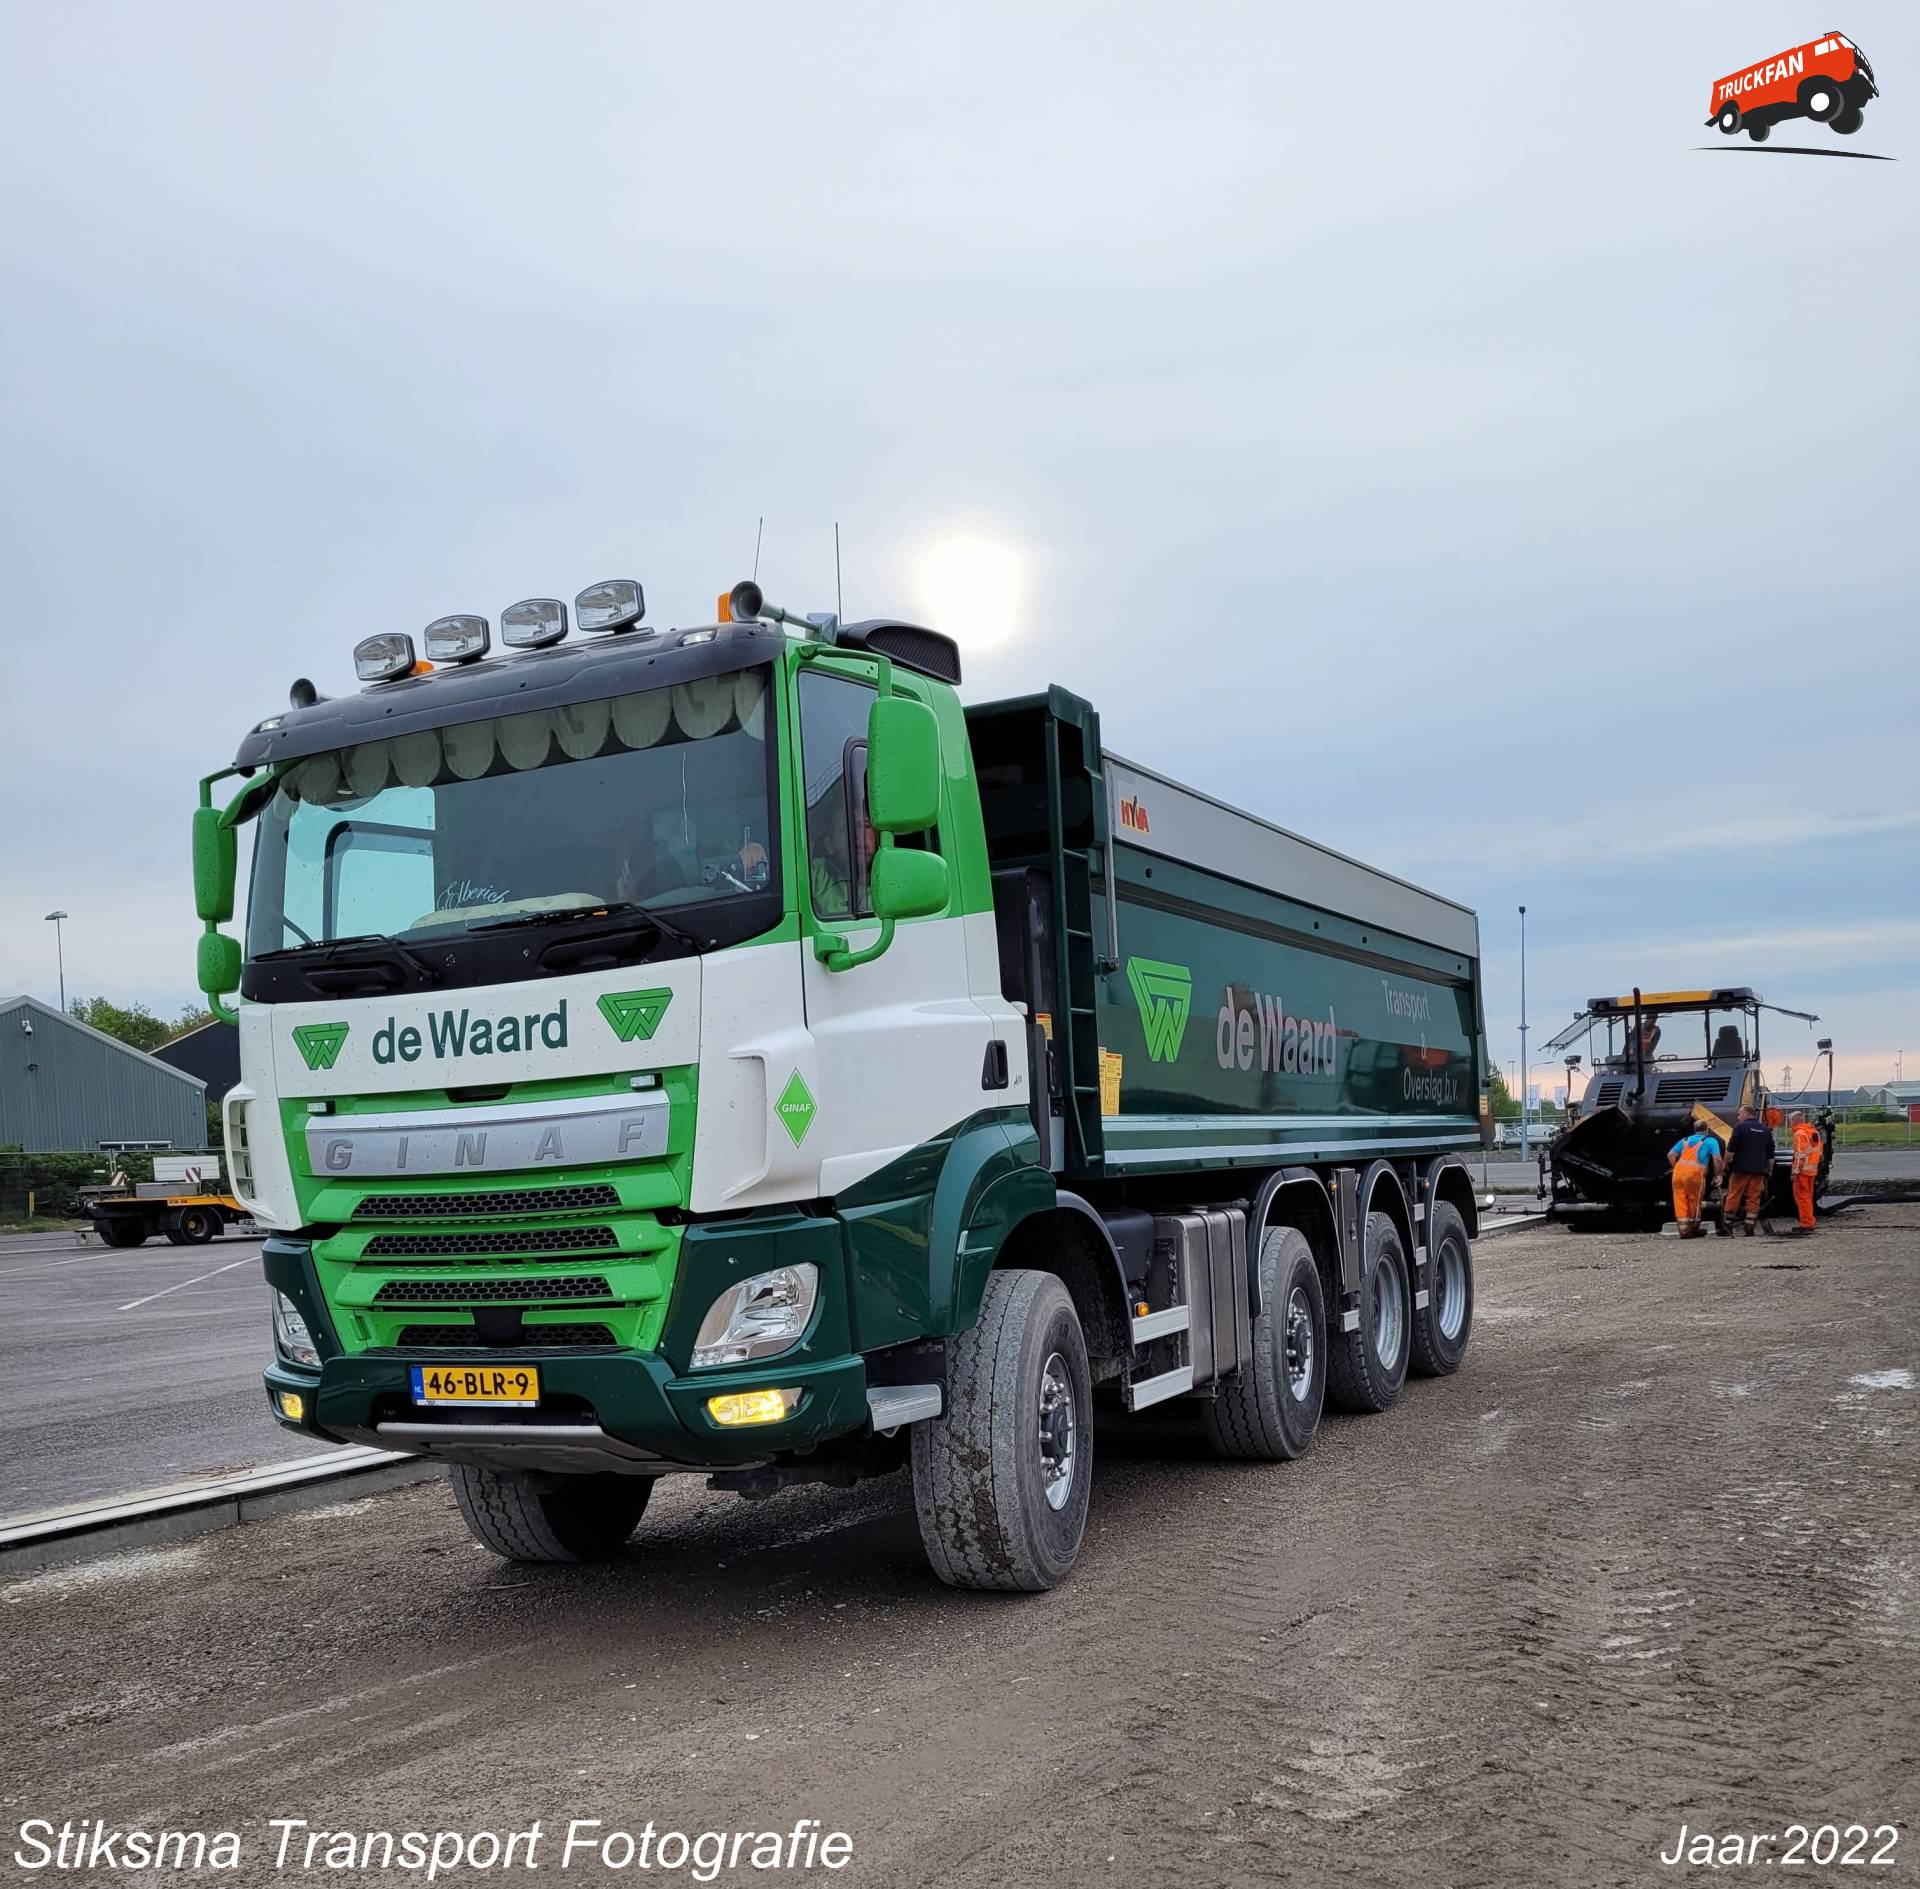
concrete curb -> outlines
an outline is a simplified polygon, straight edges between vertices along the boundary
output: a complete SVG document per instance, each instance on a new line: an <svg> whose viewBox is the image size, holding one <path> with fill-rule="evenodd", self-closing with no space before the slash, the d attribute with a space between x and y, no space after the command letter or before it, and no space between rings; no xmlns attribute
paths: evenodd
<svg viewBox="0 0 1920 1889"><path fill-rule="evenodd" d="M1545 1211L1482 1221L1479 1238L1484 1240L1502 1233L1514 1231L1543 1223L1547 1217Z"/></svg>
<svg viewBox="0 0 1920 1889"><path fill-rule="evenodd" d="M439 1477L445 1468L426 1459L354 1445L331 1451L327 1456L274 1465L237 1475L209 1478L106 1503L80 1505L23 1517L0 1527L0 1575L22 1574L63 1566L98 1555L183 1541L245 1523Z"/></svg>

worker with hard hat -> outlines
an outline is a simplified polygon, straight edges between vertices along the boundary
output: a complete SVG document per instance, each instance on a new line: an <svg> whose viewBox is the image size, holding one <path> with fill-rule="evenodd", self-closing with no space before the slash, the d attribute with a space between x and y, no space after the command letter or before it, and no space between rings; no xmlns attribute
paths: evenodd
<svg viewBox="0 0 1920 1889"><path fill-rule="evenodd" d="M1702 1129L1697 1129L1674 1144L1667 1157L1671 1171L1674 1211L1680 1238L1698 1237L1701 1232L1700 1217L1702 1200L1709 1179L1718 1174L1722 1164L1720 1143L1714 1135Z"/></svg>
<svg viewBox="0 0 1920 1889"><path fill-rule="evenodd" d="M1815 1193L1824 1151L1824 1137L1805 1109L1795 1112L1792 1128L1792 1189L1798 1216L1799 1230L1804 1233L1813 1231L1815 1226Z"/></svg>

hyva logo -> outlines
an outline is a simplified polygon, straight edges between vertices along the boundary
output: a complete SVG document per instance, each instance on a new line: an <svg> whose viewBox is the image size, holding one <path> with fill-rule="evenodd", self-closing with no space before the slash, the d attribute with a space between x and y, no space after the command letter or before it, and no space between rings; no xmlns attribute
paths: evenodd
<svg viewBox="0 0 1920 1889"><path fill-rule="evenodd" d="M1187 966L1132 957L1127 964L1127 976L1139 1009L1148 1057L1155 1062L1172 1063L1179 1054L1191 1010L1192 976Z"/></svg>
<svg viewBox="0 0 1920 1889"><path fill-rule="evenodd" d="M671 1001L672 992L664 987L639 991L602 994L597 1001L597 1007L621 1043L652 1039Z"/></svg>
<svg viewBox="0 0 1920 1889"><path fill-rule="evenodd" d="M351 1027L347 1023L301 1024L293 1029L292 1038L309 1070L317 1072L333 1068Z"/></svg>
<svg viewBox="0 0 1920 1889"><path fill-rule="evenodd" d="M1150 832L1150 817L1146 807L1135 795L1121 799L1119 808L1120 822L1123 829L1146 833Z"/></svg>

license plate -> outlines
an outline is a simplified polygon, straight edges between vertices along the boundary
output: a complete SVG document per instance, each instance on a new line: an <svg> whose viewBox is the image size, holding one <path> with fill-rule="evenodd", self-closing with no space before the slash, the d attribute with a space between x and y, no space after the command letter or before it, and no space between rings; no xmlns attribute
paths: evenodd
<svg viewBox="0 0 1920 1889"><path fill-rule="evenodd" d="M529 1366L458 1365L454 1366L413 1366L411 1372L413 1401L418 1405L448 1404L529 1407L538 1404L540 1388L538 1368Z"/></svg>

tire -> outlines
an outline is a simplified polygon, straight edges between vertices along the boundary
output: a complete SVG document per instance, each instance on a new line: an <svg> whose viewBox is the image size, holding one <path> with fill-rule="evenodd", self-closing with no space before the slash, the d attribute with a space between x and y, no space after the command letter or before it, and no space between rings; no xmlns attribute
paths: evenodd
<svg viewBox="0 0 1920 1889"><path fill-rule="evenodd" d="M1318 1266L1309 1241L1299 1229L1281 1226L1267 1230L1260 1256L1261 1312L1252 1325L1252 1357L1247 1367L1218 1386L1216 1398L1203 1409L1206 1433L1215 1452L1230 1460L1279 1462L1299 1458L1314 1440L1323 1408L1327 1370L1324 1295Z"/></svg>
<svg viewBox="0 0 1920 1889"><path fill-rule="evenodd" d="M1829 129L1837 134L1849 136L1859 131L1863 122L1863 108L1857 105L1848 104L1827 121Z"/></svg>
<svg viewBox="0 0 1920 1889"><path fill-rule="evenodd" d="M1474 1282L1471 1246L1462 1214L1447 1202L1435 1202L1428 1220L1429 1304L1413 1314L1409 1370L1422 1376L1448 1376L1459 1368L1471 1339L1474 1305Z"/></svg>
<svg viewBox="0 0 1920 1889"><path fill-rule="evenodd" d="M922 1541L934 1573L950 1586L982 1590L1039 1592L1052 1588L1068 1573L1080 1548L1087 1516L1093 1455L1091 1378L1080 1320L1064 1284L1050 1273L1011 1269L990 1274L977 1323L949 1346L949 1407L942 1417L911 1426L912 1487Z"/></svg>
<svg viewBox="0 0 1920 1889"><path fill-rule="evenodd" d="M188 1242L186 1236L176 1227L163 1230L164 1236L168 1242L177 1246L185 1246Z"/></svg>
<svg viewBox="0 0 1920 1889"><path fill-rule="evenodd" d="M1771 133L1771 124L1755 123L1746 127L1750 139L1757 144L1766 142Z"/></svg>
<svg viewBox="0 0 1920 1889"><path fill-rule="evenodd" d="M605 1559L617 1554L635 1529L651 1497L652 1478L602 1474L556 1476L526 1471L501 1471L455 1464L452 1469L452 1485L457 1506L473 1539L504 1559L519 1562L569 1564Z"/></svg>
<svg viewBox="0 0 1920 1889"><path fill-rule="evenodd" d="M178 1217L177 1228L182 1243L197 1245L211 1242L219 1230L220 1224L219 1218L212 1210L205 1208L185 1208Z"/></svg>
<svg viewBox="0 0 1920 1889"><path fill-rule="evenodd" d="M1385 1411L1396 1400L1406 1375L1410 1351L1411 1301L1407 1263L1399 1232L1389 1215L1369 1212L1365 1227L1358 1330L1331 1334L1327 1397L1338 1410L1366 1413Z"/></svg>
<svg viewBox="0 0 1920 1889"><path fill-rule="evenodd" d="M1742 124L1742 114L1737 104L1727 103L1716 116L1717 127L1726 136L1736 135Z"/></svg>
<svg viewBox="0 0 1920 1889"><path fill-rule="evenodd" d="M1798 102L1807 116L1816 122L1827 123L1844 108L1844 96L1838 83L1828 78L1817 75L1805 81L1799 89Z"/></svg>
<svg viewBox="0 0 1920 1889"><path fill-rule="evenodd" d="M95 1221L96 1226L104 1243L115 1248L132 1248L143 1244L148 1235L145 1228L139 1221L115 1217Z"/></svg>

